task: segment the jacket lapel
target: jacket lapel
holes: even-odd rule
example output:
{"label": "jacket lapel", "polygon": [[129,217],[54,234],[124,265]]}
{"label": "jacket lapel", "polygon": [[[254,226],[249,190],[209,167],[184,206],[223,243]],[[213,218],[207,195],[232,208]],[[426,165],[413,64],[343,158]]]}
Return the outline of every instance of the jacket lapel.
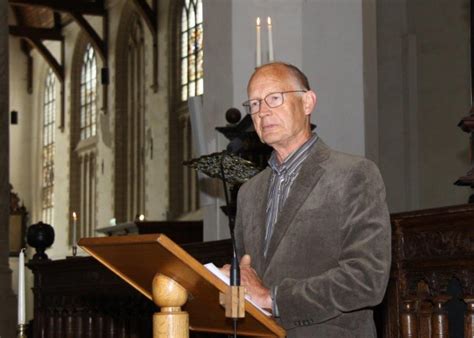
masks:
{"label": "jacket lapel", "polygon": [[266,206],[268,193],[269,179],[271,174],[271,170],[268,166],[261,174],[257,183],[258,184],[253,185],[254,188],[252,192],[253,196],[252,200],[253,205],[249,207],[253,210],[252,215],[252,228],[248,241],[252,243],[249,247],[255,248],[255,254],[252,258],[252,266],[258,273],[262,273],[264,260],[263,253],[265,232],[266,214]]}
{"label": "jacket lapel", "polygon": [[[310,154],[303,164],[297,177],[294,182],[287,199],[283,207],[280,211],[278,219],[275,225],[266,256],[264,260],[264,270],[266,270],[275,252],[297,213],[307,198],[318,182],[324,172],[323,168],[319,164],[329,156],[330,149],[319,139],[311,150]],[[264,244],[262,240],[262,249]]]}

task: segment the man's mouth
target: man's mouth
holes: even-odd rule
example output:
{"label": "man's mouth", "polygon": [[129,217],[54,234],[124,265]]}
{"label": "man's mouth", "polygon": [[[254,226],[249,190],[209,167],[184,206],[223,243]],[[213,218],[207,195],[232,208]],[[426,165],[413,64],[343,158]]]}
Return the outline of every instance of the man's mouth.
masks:
{"label": "man's mouth", "polygon": [[263,131],[264,130],[268,130],[273,128],[276,127],[276,124],[269,124],[262,126]]}

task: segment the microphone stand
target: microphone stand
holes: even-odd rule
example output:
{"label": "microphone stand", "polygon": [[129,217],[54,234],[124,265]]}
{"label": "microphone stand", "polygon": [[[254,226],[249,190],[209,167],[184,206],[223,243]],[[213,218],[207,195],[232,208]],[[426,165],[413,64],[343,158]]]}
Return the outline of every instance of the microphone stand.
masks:
{"label": "microphone stand", "polygon": [[[236,250],[236,244],[234,232],[235,219],[230,213],[230,205],[223,162],[227,152],[223,152],[220,163],[220,169],[222,177],[226,204],[228,208],[227,213],[233,252],[230,271],[230,288],[228,292],[230,293],[230,304],[226,302],[226,317],[231,317],[233,321],[234,338],[237,338],[237,326],[238,318],[243,318],[244,316],[244,294],[243,289],[240,285],[240,268]],[[228,307],[235,306],[236,303],[238,308],[229,310]],[[237,302],[233,301],[233,297],[237,297]]]}

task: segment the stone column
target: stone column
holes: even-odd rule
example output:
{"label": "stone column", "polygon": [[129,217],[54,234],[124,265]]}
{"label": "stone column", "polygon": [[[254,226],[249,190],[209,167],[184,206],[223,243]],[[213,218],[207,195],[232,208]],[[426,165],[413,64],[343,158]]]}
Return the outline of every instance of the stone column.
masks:
{"label": "stone column", "polygon": [[8,57],[8,1],[0,1],[0,305],[0,337],[15,337],[16,315],[16,299],[11,288],[11,271],[9,267],[9,241],[8,237],[9,221],[9,202],[10,200],[9,181],[9,78],[8,70],[9,66]]}

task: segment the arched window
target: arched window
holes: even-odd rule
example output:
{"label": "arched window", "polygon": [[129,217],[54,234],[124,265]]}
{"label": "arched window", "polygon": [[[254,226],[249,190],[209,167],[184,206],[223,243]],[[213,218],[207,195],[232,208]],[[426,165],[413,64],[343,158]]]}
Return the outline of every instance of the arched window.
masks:
{"label": "arched window", "polygon": [[80,88],[81,96],[80,103],[81,101],[80,118],[80,139],[83,140],[96,135],[97,107],[97,69],[96,58],[94,50],[90,44],[88,44],[85,50],[81,72],[81,83]]}
{"label": "arched window", "polygon": [[192,133],[190,119],[187,104],[188,97],[198,96],[204,94],[203,69],[203,6],[201,0],[182,0],[175,10],[175,33],[174,37],[179,41],[171,43],[177,47],[174,51],[176,58],[177,69],[176,74],[177,81],[173,82],[173,100],[171,106],[172,112],[170,116],[170,130],[174,131],[170,135],[170,184],[169,188],[170,194],[170,218],[177,218],[198,208],[199,204],[199,192],[197,184],[197,173],[191,169],[182,165],[183,161],[193,158]]}
{"label": "arched window", "polygon": [[202,95],[204,91],[203,74],[203,12],[201,0],[185,0],[181,11],[180,34],[180,59],[181,87],[181,100],[186,101],[188,97]]}
{"label": "arched window", "polygon": [[[73,60],[73,74],[71,87],[72,91],[71,130],[70,193],[70,213],[75,212],[78,216],[77,238],[95,236],[96,220],[96,210],[97,162],[97,134],[98,94],[97,58],[93,47],[83,39],[78,44]],[[70,234],[72,234],[72,223],[71,228]]]}
{"label": "arched window", "polygon": [[44,90],[43,103],[42,134],[42,155],[41,159],[42,163],[42,177],[41,194],[42,216],[42,221],[49,224],[53,224],[54,212],[54,204],[53,200],[54,192],[54,163],[55,141],[55,125],[56,105],[55,82],[55,76],[50,68],[46,77]]}
{"label": "arched window", "polygon": [[143,25],[138,14],[133,14],[130,20],[126,22],[128,38],[120,41],[119,50],[127,50],[126,54],[117,57],[117,70],[126,76],[121,77],[117,86],[117,91],[121,93],[118,99],[115,124],[116,129],[115,152],[115,192],[114,215],[118,222],[132,221],[140,214],[146,214],[145,207],[145,93],[146,89],[145,72],[145,53]]}

